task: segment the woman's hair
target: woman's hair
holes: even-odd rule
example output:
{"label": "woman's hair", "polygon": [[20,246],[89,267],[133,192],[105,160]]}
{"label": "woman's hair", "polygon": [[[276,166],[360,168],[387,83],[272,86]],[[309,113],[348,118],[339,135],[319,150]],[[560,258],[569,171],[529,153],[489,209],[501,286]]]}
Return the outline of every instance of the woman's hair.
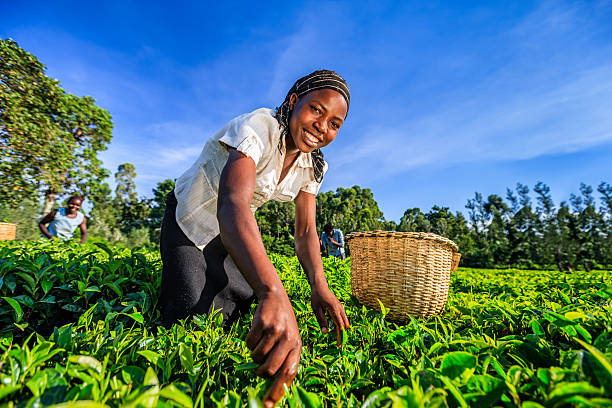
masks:
{"label": "woman's hair", "polygon": [[324,232],[329,233],[327,232],[332,232],[334,228],[333,228],[332,224],[328,223],[324,225],[323,230]]}
{"label": "woman's hair", "polygon": [[[350,103],[350,94],[348,86],[345,80],[339,75],[333,71],[327,70],[317,70],[310,74],[297,80],[288,92],[284,101],[276,110],[275,116],[279,124],[281,131],[281,138],[280,143],[283,144],[289,130],[289,122],[291,115],[292,109],[290,105],[290,97],[294,93],[299,97],[318,89],[331,89],[340,93],[344,98],[347,104],[347,114]],[[315,180],[321,183],[323,176],[324,163],[323,154],[319,149],[315,149],[311,154],[313,164]]]}
{"label": "woman's hair", "polygon": [[84,201],[84,197],[76,195],[72,195],[74,196],[70,196],[67,202],[68,203],[69,203],[74,200],[77,199],[81,201],[82,202]]}

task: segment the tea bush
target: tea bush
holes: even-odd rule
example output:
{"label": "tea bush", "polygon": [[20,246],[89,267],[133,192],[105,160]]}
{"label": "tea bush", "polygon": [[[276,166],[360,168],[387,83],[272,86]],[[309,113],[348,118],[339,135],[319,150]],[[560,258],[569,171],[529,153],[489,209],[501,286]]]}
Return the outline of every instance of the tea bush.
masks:
{"label": "tea bush", "polygon": [[[612,406],[612,279],[609,271],[578,272],[571,274],[549,271],[459,269],[452,277],[449,299],[443,315],[401,323],[386,320],[384,311],[368,310],[350,296],[350,261],[323,259],[330,287],[344,304],[352,326],[338,349],[333,333],[322,335],[309,306],[309,287],[297,259],[270,254],[294,306],[304,345],[297,377],[279,405],[293,407],[462,407],[521,406],[525,407]],[[198,316],[167,329],[159,326],[158,300],[161,264],[158,252],[142,249],[125,249],[101,243],[81,245],[56,241],[4,242],[0,246],[0,405],[22,407],[48,406],[65,407],[257,407],[269,381],[257,377],[245,341],[254,308],[231,327],[223,328],[220,314]]]}

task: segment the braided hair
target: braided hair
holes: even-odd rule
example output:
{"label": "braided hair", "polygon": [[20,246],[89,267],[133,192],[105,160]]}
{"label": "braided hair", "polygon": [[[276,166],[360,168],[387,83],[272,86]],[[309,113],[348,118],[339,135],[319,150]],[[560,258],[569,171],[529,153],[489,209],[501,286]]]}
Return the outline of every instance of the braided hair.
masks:
{"label": "braided hair", "polygon": [[[280,149],[286,138],[289,131],[289,122],[292,111],[290,100],[291,95],[295,93],[298,98],[310,92],[320,89],[331,89],[336,91],[343,96],[347,104],[347,113],[350,102],[350,95],[348,86],[345,80],[339,75],[333,71],[327,70],[318,70],[297,80],[288,92],[284,102],[276,109],[275,116],[279,124],[281,130]],[[320,149],[315,149],[311,154],[315,180],[320,183],[323,177],[324,163],[323,154]]]}

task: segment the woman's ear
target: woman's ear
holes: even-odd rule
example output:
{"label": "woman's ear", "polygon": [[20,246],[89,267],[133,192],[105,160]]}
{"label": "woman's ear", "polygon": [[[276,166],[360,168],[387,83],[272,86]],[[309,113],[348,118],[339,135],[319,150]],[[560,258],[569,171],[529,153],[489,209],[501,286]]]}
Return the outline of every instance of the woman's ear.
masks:
{"label": "woman's ear", "polygon": [[292,93],[290,96],[289,101],[289,106],[290,110],[294,110],[293,109],[297,103],[298,97],[296,93]]}

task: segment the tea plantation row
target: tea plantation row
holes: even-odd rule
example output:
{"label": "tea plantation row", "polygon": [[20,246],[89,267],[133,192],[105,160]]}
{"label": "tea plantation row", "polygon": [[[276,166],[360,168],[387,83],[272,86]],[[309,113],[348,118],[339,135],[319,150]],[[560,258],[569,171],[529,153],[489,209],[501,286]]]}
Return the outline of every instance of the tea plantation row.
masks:
{"label": "tea plantation row", "polygon": [[[452,277],[450,297],[443,315],[427,319],[415,319],[403,324],[391,322],[378,312],[365,309],[350,295],[350,261],[323,260],[331,290],[345,303],[351,326],[341,348],[336,347],[334,334],[322,335],[310,309],[308,284],[295,257],[271,256],[293,302],[304,345],[297,378],[279,405],[293,407],[492,407],[514,407],[612,406],[612,274],[607,271],[564,273],[552,271],[492,270],[459,269]],[[0,245],[0,406],[33,407],[45,406],[66,407],[256,407],[268,382],[253,375],[254,367],[244,340],[250,326],[250,314],[230,328],[222,328],[219,315],[201,316],[167,330],[159,326],[157,306],[161,265],[158,252],[56,242],[5,242]]]}

